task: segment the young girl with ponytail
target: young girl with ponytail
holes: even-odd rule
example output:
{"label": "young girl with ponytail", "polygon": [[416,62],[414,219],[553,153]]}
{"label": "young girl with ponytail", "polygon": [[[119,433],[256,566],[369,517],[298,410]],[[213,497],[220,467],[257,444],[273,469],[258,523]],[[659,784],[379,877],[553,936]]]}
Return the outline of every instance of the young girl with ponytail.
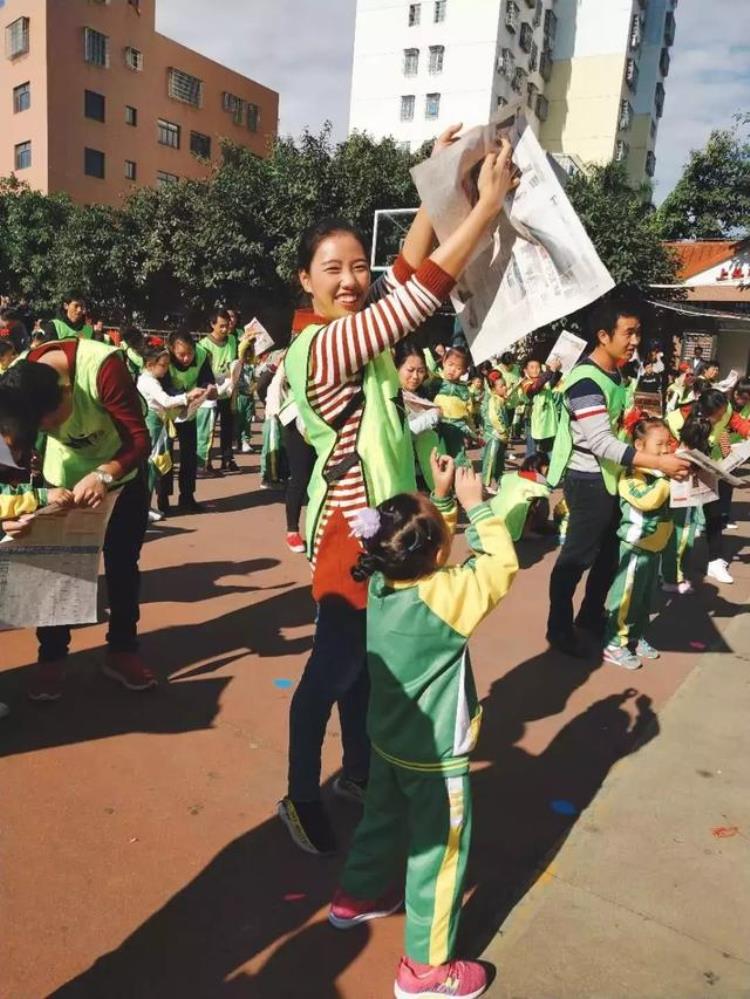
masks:
{"label": "young girl with ponytail", "polygon": [[[405,954],[397,970],[396,997],[479,997],[487,986],[486,972],[480,963],[453,960],[471,826],[469,756],[477,740],[481,715],[467,648],[471,633],[506,594],[518,568],[514,547],[504,523],[482,499],[482,480],[471,468],[456,468],[454,459],[433,452],[431,461],[435,490],[431,500],[417,493],[401,494],[360,512],[354,527],[364,549],[351,573],[356,581],[370,580],[367,613],[367,654],[371,688],[368,726],[373,752],[363,818],[356,832],[340,886],[332,903],[328,921],[341,930],[398,910],[405,895],[407,915]],[[458,510],[452,494],[455,475],[455,496],[469,517],[468,541],[473,555],[461,566],[446,566]],[[406,889],[397,883],[406,857]]]}

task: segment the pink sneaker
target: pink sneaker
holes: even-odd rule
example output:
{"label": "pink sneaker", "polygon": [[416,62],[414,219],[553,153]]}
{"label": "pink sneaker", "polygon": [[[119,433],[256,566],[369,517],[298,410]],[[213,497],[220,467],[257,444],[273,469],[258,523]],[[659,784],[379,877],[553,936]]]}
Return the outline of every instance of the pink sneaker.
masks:
{"label": "pink sneaker", "polygon": [[147,667],[138,653],[107,651],[105,663],[102,667],[102,672],[107,676],[117,681],[131,691],[140,691],[156,687],[158,682],[151,670]]}
{"label": "pink sneaker", "polygon": [[446,997],[460,997],[460,999],[475,999],[484,993],[488,985],[487,974],[484,967],[479,962],[465,961],[454,961],[438,966],[423,965],[403,957],[400,963],[394,988],[395,999],[409,999],[416,996],[422,999],[446,999]]}
{"label": "pink sneaker", "polygon": [[376,900],[365,900],[354,898],[339,888],[334,895],[328,917],[329,922],[337,929],[349,929],[366,921],[389,916],[401,908],[403,904],[403,893],[392,889]]}
{"label": "pink sneaker", "polygon": [[288,532],[286,535],[286,542],[289,549],[292,553],[304,554],[306,551],[306,546],[302,538],[298,532]]}

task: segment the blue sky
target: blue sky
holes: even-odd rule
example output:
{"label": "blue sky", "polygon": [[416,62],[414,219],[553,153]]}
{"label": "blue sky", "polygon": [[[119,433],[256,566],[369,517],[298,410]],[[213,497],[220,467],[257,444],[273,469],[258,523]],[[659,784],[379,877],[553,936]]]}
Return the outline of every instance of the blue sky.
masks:
{"label": "blue sky", "polygon": [[[333,121],[335,137],[344,138],[347,128],[355,0],[215,0],[209,5],[203,0],[157,0],[159,30],[281,92],[280,128],[283,133],[297,134],[306,126],[317,131],[325,119]],[[673,187],[691,148],[702,147],[712,128],[730,125],[735,111],[750,111],[750,0],[681,0],[677,10],[677,31],[657,147],[656,200],[660,202]]]}

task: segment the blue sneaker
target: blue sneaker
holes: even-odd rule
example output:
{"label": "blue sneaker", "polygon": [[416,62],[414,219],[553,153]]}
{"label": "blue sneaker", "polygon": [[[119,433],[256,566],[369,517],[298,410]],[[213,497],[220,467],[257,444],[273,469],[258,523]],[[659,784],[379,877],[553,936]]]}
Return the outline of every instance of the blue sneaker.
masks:
{"label": "blue sneaker", "polygon": [[636,648],[636,655],[644,659],[655,660],[660,658],[660,652],[650,645],[645,638],[641,638],[638,642]]}
{"label": "blue sneaker", "polygon": [[631,671],[638,670],[642,665],[640,658],[626,647],[607,645],[603,651],[603,656],[604,660],[612,664]]}

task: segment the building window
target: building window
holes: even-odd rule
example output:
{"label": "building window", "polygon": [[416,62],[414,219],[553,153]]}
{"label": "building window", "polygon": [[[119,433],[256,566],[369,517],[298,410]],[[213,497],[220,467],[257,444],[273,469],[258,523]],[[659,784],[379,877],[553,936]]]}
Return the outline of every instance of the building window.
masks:
{"label": "building window", "polygon": [[222,96],[222,105],[224,110],[230,112],[233,120],[235,124],[242,124],[244,112],[243,113],[244,103],[241,98],[228,92],[224,92]]}
{"label": "building window", "polygon": [[196,108],[201,108],[203,101],[203,82],[199,79],[178,69],[172,68],[169,70],[168,87],[168,93],[171,98],[190,105]]}
{"label": "building window", "polygon": [[656,138],[658,127],[656,121],[652,119],[650,123],[650,135],[652,139]]}
{"label": "building window", "polygon": [[105,156],[104,152],[86,147],[84,151],[84,173],[88,176],[100,179],[104,179],[105,175]]}
{"label": "building window", "polygon": [[105,122],[105,96],[96,92],[84,90],[84,113],[87,118],[101,122]]}
{"label": "building window", "polygon": [[543,29],[545,41],[550,47],[554,42],[556,37],[558,20],[556,15],[553,10],[547,9],[544,13],[544,27]]}
{"label": "building window", "polygon": [[260,122],[260,108],[255,103],[248,103],[246,109],[246,122],[248,130],[254,133],[258,131]]}
{"label": "building window", "polygon": [[631,49],[636,49],[640,46],[642,38],[642,23],[640,13],[634,14],[632,19],[629,43]]}
{"label": "building window", "polygon": [[514,32],[519,28],[520,9],[515,1],[516,0],[506,0],[505,5],[505,25],[508,30]]}
{"label": "building window", "polygon": [[664,77],[668,76],[671,60],[668,47],[663,47],[660,54],[659,66],[661,74]]}
{"label": "building window", "polygon": [[632,106],[630,104],[627,100],[621,100],[620,105],[618,127],[623,130],[627,130],[631,127],[633,112]]}
{"label": "building window", "polygon": [[656,157],[654,151],[649,150],[647,153],[645,166],[646,172],[649,177],[653,177],[655,173],[656,165]]}
{"label": "building window", "polygon": [[162,187],[168,184],[177,182],[179,178],[177,175],[164,171],[158,170],[156,176],[156,187]]}
{"label": "building window", "polygon": [[674,12],[668,11],[666,17],[665,21],[664,40],[665,46],[671,46],[674,44],[676,29],[676,24]]}
{"label": "building window", "polygon": [[440,108],[440,93],[427,93],[425,101],[425,119],[432,120],[439,118]]}
{"label": "building window", "polygon": [[527,105],[534,110],[536,106],[535,104],[539,89],[535,83],[529,82],[526,89],[527,93]]}
{"label": "building window", "polygon": [[639,73],[639,67],[634,58],[628,58],[626,62],[626,69],[625,76],[626,82],[630,90],[635,93],[637,88]]}
{"label": "building window", "polygon": [[496,99],[496,106],[498,110],[499,110],[506,106],[508,102],[507,98],[499,94]]}
{"label": "building window", "polygon": [[623,162],[628,158],[630,147],[628,143],[623,140],[618,140],[616,145],[615,158],[616,162]]}
{"label": "building window", "polygon": [[415,48],[409,48],[404,50],[403,55],[403,74],[406,76],[415,76],[418,72],[419,49]]}
{"label": "building window", "polygon": [[141,51],[131,46],[127,46],[124,50],[124,56],[125,64],[129,69],[138,72],[143,71],[144,63],[143,55]]}
{"label": "building window", "polygon": [[507,79],[511,79],[515,71],[515,57],[512,49],[504,48],[498,61],[497,69],[498,73]]}
{"label": "building window", "polygon": [[540,73],[545,82],[549,82],[551,78],[553,67],[553,62],[551,50],[547,48],[545,48],[542,53],[540,61],[539,70]]}
{"label": "building window", "polygon": [[547,120],[549,113],[549,103],[547,99],[544,95],[539,94],[536,99],[536,114],[539,120],[543,122]]}
{"label": "building window", "polygon": [[124,167],[124,175],[127,180],[131,181],[135,181],[137,177],[137,165],[135,161],[125,160]]}
{"label": "building window", "polygon": [[158,143],[178,150],[180,147],[181,129],[179,125],[162,119],[158,119]]}
{"label": "building window", "polygon": [[522,50],[526,53],[530,53],[533,43],[533,27],[527,22],[522,22],[519,38],[519,43]]}
{"label": "building window", "polygon": [[536,0],[534,11],[534,14],[532,22],[534,28],[537,28],[541,24],[543,15],[544,7],[543,0]]}
{"label": "building window", "polygon": [[415,95],[407,95],[401,97],[400,118],[403,121],[411,121],[414,119],[415,109]]}
{"label": "building window", "polygon": [[110,63],[109,50],[109,40],[108,36],[89,28],[87,26],[84,30],[84,58],[87,63],[104,67],[108,67]]}
{"label": "building window", "polygon": [[539,55],[539,49],[536,42],[532,41],[532,42],[529,54],[528,65],[529,72],[534,72],[538,69]]}
{"label": "building window", "polygon": [[665,97],[665,90],[664,85],[660,82],[656,83],[655,96],[655,106],[657,119],[658,118],[662,117]]}
{"label": "building window", "polygon": [[15,145],[15,169],[20,170],[30,168],[32,161],[32,149],[31,142],[29,141]]}
{"label": "building window", "polygon": [[13,59],[21,55],[28,53],[30,42],[30,31],[29,33],[30,19],[27,17],[20,17],[7,26],[5,31],[6,51],[6,57]]}
{"label": "building window", "polygon": [[526,71],[521,67],[516,67],[511,83],[511,87],[513,91],[520,94],[523,90],[527,75]]}
{"label": "building window", "polygon": [[30,81],[13,88],[13,105],[14,113],[22,112],[29,109],[31,105],[31,98]]}
{"label": "building window", "polygon": [[130,126],[137,127],[138,119],[138,112],[136,107],[125,105],[125,123]]}
{"label": "building window", "polygon": [[444,46],[439,45],[429,47],[429,73],[434,75],[442,73],[444,60]]}
{"label": "building window", "polygon": [[418,26],[421,22],[421,3],[413,3],[409,5],[408,16],[408,22],[409,26]]}
{"label": "building window", "polygon": [[436,0],[434,7],[434,23],[441,23],[445,21],[447,8],[447,0]]}
{"label": "building window", "polygon": [[210,159],[211,155],[211,140],[210,136],[195,131],[191,131],[190,138],[190,150],[192,154],[200,158],[206,159]]}

